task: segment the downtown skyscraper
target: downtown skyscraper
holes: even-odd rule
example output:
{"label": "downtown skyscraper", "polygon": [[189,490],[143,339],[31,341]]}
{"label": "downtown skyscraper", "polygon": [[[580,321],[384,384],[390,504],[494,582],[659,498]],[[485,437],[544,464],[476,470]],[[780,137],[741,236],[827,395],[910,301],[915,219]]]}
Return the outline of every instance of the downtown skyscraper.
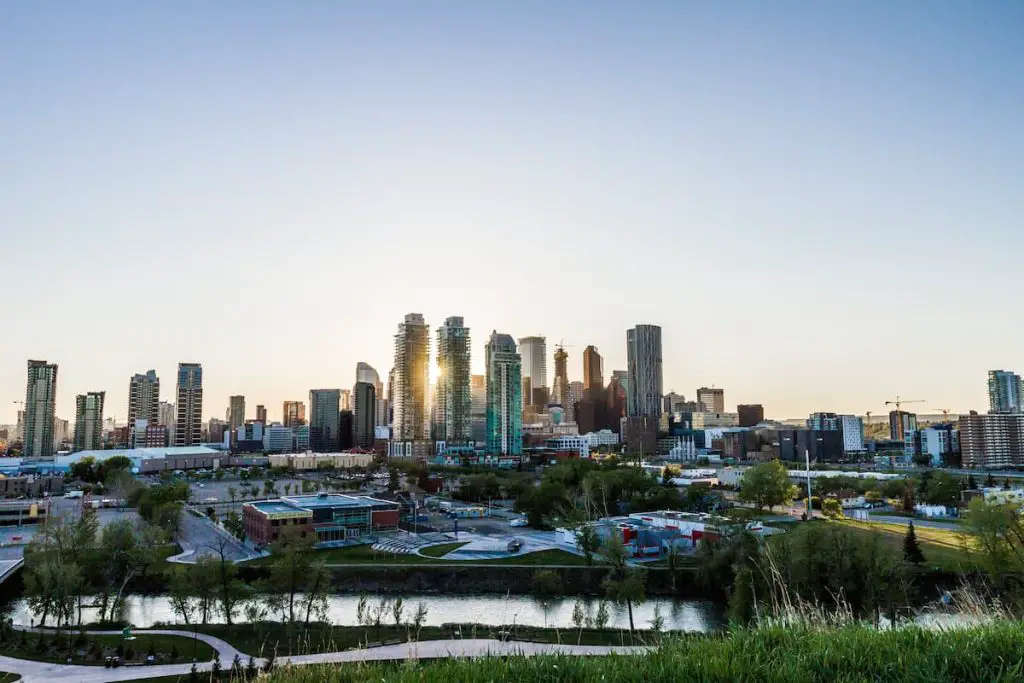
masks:
{"label": "downtown skyscraper", "polygon": [[523,390],[523,398],[524,406],[533,406],[536,412],[542,412],[549,399],[549,389],[547,373],[546,350],[546,338],[542,336],[523,337],[518,340],[519,350],[522,360]]}
{"label": "downtown skyscraper", "polygon": [[24,411],[24,456],[29,457],[43,457],[52,455],[54,451],[54,424],[57,374],[58,366],[45,361],[29,360],[28,365],[26,396]]}
{"label": "downtown skyscraper", "polygon": [[435,439],[455,443],[469,442],[472,438],[470,367],[470,330],[466,328],[462,317],[448,317],[443,325],[437,329],[437,361],[439,372],[436,389],[435,423]]}
{"label": "downtown skyscraper", "polygon": [[73,441],[75,451],[90,450],[100,450],[103,446],[103,416],[105,397],[105,392],[101,391],[76,396],[76,410],[75,427]]}
{"label": "downtown skyscraper", "polygon": [[[376,369],[364,362],[358,362],[356,368],[356,387],[360,383],[368,383],[373,385],[376,403],[375,407],[374,426],[385,426],[389,424],[388,413],[388,400],[385,394],[383,385]],[[358,406],[355,406],[355,410],[358,410]]]}
{"label": "downtown skyscraper", "polygon": [[375,437],[377,398],[377,389],[374,382],[358,380],[359,373],[353,390],[354,404],[353,418],[354,422],[354,443],[357,447],[368,449],[373,447]]}
{"label": "downtown skyscraper", "polygon": [[494,330],[485,348],[486,366],[487,421],[487,451],[492,454],[521,455],[523,446],[522,441],[522,363],[513,338],[507,334],[499,334]]}
{"label": "downtown skyscraper", "polygon": [[338,389],[316,389],[309,392],[310,415],[309,421],[310,431],[310,449],[315,452],[338,452],[339,446],[340,397],[342,392]]}
{"label": "downtown skyscraper", "polygon": [[421,314],[411,313],[406,315],[394,338],[393,397],[393,440],[426,440],[430,438],[430,424],[428,408],[429,368],[429,328]]}
{"label": "downtown skyscraper", "polygon": [[179,363],[177,375],[176,400],[176,414],[174,441],[174,446],[190,446],[202,444],[202,419],[203,397],[202,366],[198,363]]}
{"label": "downtown skyscraper", "polygon": [[306,424],[305,404],[300,401],[284,401],[282,409],[282,424],[290,428],[295,428]]}
{"label": "downtown skyscraper", "polygon": [[628,373],[627,396],[627,416],[632,417],[659,418],[661,413],[663,385],[662,372],[662,332],[660,326],[652,325],[638,325],[627,331],[627,359]]}

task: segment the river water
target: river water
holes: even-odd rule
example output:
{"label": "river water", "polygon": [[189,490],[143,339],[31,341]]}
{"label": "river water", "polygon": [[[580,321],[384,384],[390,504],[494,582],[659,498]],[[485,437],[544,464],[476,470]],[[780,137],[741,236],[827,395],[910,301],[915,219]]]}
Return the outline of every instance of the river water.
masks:
{"label": "river water", "polygon": [[[542,603],[533,597],[519,595],[449,596],[426,594],[403,596],[406,618],[412,617],[419,602],[425,603],[428,609],[426,625],[441,625],[447,623],[476,623],[490,625],[514,624],[571,628],[575,599],[569,598]],[[725,623],[721,608],[707,601],[681,601],[659,598],[634,606],[634,621],[637,628],[649,628],[658,607],[664,620],[664,629],[694,632],[710,632],[724,627]],[[183,623],[173,615],[167,596],[147,596],[131,595],[124,600],[123,618],[138,628],[150,627],[158,623]],[[357,625],[357,604],[360,597],[352,595],[329,596],[329,620],[336,625]],[[15,602],[14,624],[29,626],[39,618],[29,610],[25,600]],[[629,622],[626,608],[609,603],[610,628],[628,628]],[[587,613],[593,617],[598,608],[598,599],[582,600]],[[97,619],[97,609],[87,608],[83,610],[83,623]],[[371,606],[376,605],[374,596],[369,596]],[[218,615],[212,622],[222,622]],[[240,615],[234,621],[245,620]]]}

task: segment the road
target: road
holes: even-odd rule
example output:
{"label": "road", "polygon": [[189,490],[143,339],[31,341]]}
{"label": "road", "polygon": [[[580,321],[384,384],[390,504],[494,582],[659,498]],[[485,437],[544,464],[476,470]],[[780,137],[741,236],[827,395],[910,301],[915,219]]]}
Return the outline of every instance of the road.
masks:
{"label": "road", "polygon": [[[381,661],[401,661],[413,659],[459,658],[493,656],[559,654],[573,656],[590,656],[639,654],[651,650],[647,647],[581,646],[481,639],[428,641],[308,655],[279,658],[278,663],[300,665]],[[21,675],[25,683],[60,681],[73,681],[77,683],[102,683],[168,676],[184,676],[190,672],[191,664],[143,666],[107,669],[102,666],[67,665],[23,660],[0,656],[0,670]],[[199,634],[198,638],[217,650],[223,667],[227,670],[237,653],[245,664],[249,655],[240,652],[228,643],[212,636]],[[147,630],[147,633],[193,638],[193,632],[173,630]],[[199,671],[209,671],[211,662],[196,666]],[[119,630],[96,632],[118,634]],[[254,658],[258,665],[264,664],[262,659]]]}
{"label": "road", "polygon": [[178,542],[182,549],[182,553],[176,557],[185,562],[192,562],[198,557],[205,554],[212,554],[219,557],[222,543],[225,551],[225,559],[236,561],[250,559],[259,555],[233,538],[225,531],[216,527],[209,519],[197,517],[187,510],[181,516],[182,522],[178,537]]}
{"label": "road", "polygon": [[908,526],[912,520],[916,527],[924,527],[951,530],[960,532],[967,531],[963,525],[944,521],[922,518],[911,518],[900,516],[874,515],[870,515],[867,521],[871,521]]}

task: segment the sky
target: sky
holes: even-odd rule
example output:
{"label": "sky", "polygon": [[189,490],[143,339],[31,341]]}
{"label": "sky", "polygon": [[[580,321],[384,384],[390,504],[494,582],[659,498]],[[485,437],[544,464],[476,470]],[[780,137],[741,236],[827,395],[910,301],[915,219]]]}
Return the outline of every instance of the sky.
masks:
{"label": "sky", "polygon": [[818,410],[879,414],[896,394],[921,400],[920,412],[985,410],[987,369],[1024,369],[1024,324],[1018,303],[1024,283],[1024,3],[936,1],[516,2],[31,2],[0,3],[0,239],[4,260],[6,330],[0,338],[0,423],[13,422],[30,357],[59,363],[57,414],[73,420],[75,394],[107,390],[106,415],[125,419],[129,376],[155,368],[170,398],[178,361],[204,364],[205,417],[223,417],[230,394],[245,394],[250,414],[262,402],[275,420],[285,399],[307,400],[310,388],[352,386],[357,361],[369,362],[385,379],[393,359],[393,334],[407,312],[421,312],[432,327],[457,314],[472,329],[474,371],[483,371],[483,345],[492,330],[565,341],[571,379],[582,378],[582,349],[593,343],[605,357],[606,374],[625,367],[626,329],[640,322],[663,327],[664,387],[691,398],[699,385],[724,387],[726,404],[761,403],[772,418],[796,417]]}

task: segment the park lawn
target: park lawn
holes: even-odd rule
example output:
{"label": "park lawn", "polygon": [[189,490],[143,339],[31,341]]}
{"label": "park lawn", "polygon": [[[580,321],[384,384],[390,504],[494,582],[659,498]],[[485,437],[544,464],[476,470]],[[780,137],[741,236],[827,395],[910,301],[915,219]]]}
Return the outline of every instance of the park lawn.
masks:
{"label": "park lawn", "polygon": [[468,544],[467,542],[456,542],[430,546],[425,548],[420,551],[420,554],[427,557],[440,558],[449,553]]}
{"label": "park lawn", "polygon": [[21,676],[17,674],[5,672],[0,672],[0,683],[13,683],[17,681],[21,680]]}
{"label": "park lawn", "polygon": [[[87,645],[74,644],[77,632],[70,635],[72,664],[103,666],[105,656],[115,656],[118,645],[124,645],[121,663],[127,663],[127,650],[130,645],[133,656],[130,661],[143,663],[152,644],[157,656],[157,664],[185,663],[192,662],[193,647],[197,661],[206,662],[213,658],[214,650],[204,642],[181,636],[165,635],[153,635],[134,631],[135,639],[127,642],[121,635],[102,635],[87,633]],[[44,638],[45,646],[41,652],[39,648],[40,633],[26,633],[27,640],[13,639],[0,645],[0,654],[15,658],[43,662],[66,663],[68,652],[68,635],[64,633],[61,647],[54,646],[54,634],[47,633]],[[92,654],[92,644],[97,641],[103,648],[103,654],[97,657]],[[177,658],[170,657],[176,647]]]}
{"label": "park lawn", "polygon": [[[383,644],[405,643],[416,639],[414,631],[405,625],[397,626],[391,621],[380,626],[330,626],[323,624],[311,624],[307,632],[300,623],[290,632],[287,624],[276,622],[263,622],[259,624],[213,625],[199,626],[200,632],[215,636],[229,643],[244,653],[258,657],[266,657],[273,651],[279,656],[341,651]],[[418,640],[423,641],[459,638],[490,638],[552,643],[627,645],[633,643],[628,630],[602,629],[563,629],[517,626],[508,627],[472,624],[448,624],[441,626],[426,626],[421,629]],[[635,643],[652,643],[656,638],[656,634],[637,630]],[[408,619],[415,610],[415,605],[406,603],[404,619]]]}
{"label": "park lawn", "polygon": [[[915,533],[922,551],[926,559],[926,564],[943,570],[956,572],[976,569],[976,563],[969,553],[967,544],[970,540],[962,533],[951,530],[915,526]],[[834,520],[849,528],[865,532],[879,531],[886,542],[902,552],[903,540],[909,527],[899,524],[876,522],[865,522],[848,519]]]}

